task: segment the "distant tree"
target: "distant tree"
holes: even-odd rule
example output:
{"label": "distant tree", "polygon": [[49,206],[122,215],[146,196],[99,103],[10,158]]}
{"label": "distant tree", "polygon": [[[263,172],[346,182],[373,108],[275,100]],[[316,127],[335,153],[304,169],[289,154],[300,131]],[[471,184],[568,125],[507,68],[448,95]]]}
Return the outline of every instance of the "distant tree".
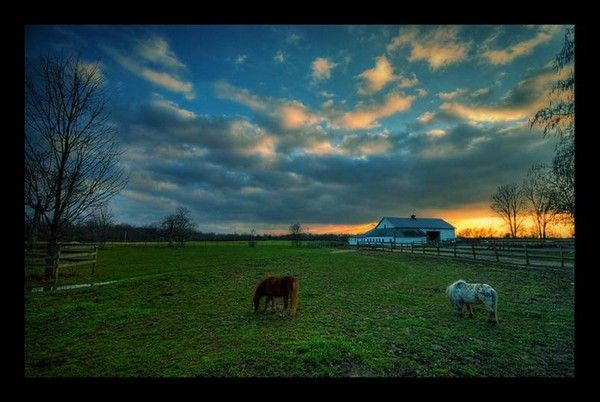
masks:
{"label": "distant tree", "polygon": [[492,196],[491,209],[503,218],[508,223],[510,231],[510,235],[514,238],[518,236],[518,231],[523,221],[526,210],[526,200],[522,188],[518,185],[513,183],[510,184],[499,186],[496,192]]}
{"label": "distant tree", "polygon": [[554,221],[556,216],[554,205],[554,190],[551,184],[552,172],[548,166],[543,164],[537,164],[532,166],[522,184],[522,191],[528,203],[527,207],[534,219],[537,230],[537,236],[545,240],[548,225]]}
{"label": "distant tree", "polygon": [[256,233],[255,229],[252,229],[250,233],[249,246],[251,247],[255,247],[256,245]]}
{"label": "distant tree", "polygon": [[176,213],[166,216],[161,223],[161,226],[165,234],[169,241],[169,246],[172,247],[177,243],[181,248],[185,245],[185,241],[189,239],[194,229],[194,225],[190,217],[190,212],[187,208],[179,207],[176,212]]}
{"label": "distant tree", "polygon": [[[25,206],[32,215],[31,224],[31,239],[35,238],[40,220],[44,219],[49,228],[48,255],[55,255],[65,226],[83,219],[124,188],[127,179],[118,163],[121,154],[116,141],[114,126],[108,120],[107,97],[104,91],[104,78],[97,65],[85,64],[75,57],[47,56],[34,63],[27,63],[25,77]],[[55,259],[50,257],[47,261],[46,276],[53,277],[55,270]]]}
{"label": "distant tree", "polygon": [[292,240],[292,244],[298,247],[300,246],[302,237],[304,231],[302,227],[299,223],[295,223],[291,225],[290,224],[289,230],[290,236]]}
{"label": "distant tree", "polygon": [[539,126],[543,128],[544,135],[555,135],[561,138],[555,149],[555,155],[552,162],[552,176],[549,180],[553,188],[553,209],[556,214],[565,214],[574,224],[575,206],[575,82],[574,66],[575,58],[575,31],[573,26],[566,29],[563,46],[560,52],[556,57],[553,64],[554,70],[561,75],[566,71],[564,78],[558,78],[549,94],[549,101],[547,106],[538,111],[530,122],[530,127]]}
{"label": "distant tree", "polygon": [[109,239],[111,230],[114,223],[113,215],[107,204],[104,204],[93,213],[86,223],[91,233],[91,238],[102,248]]}

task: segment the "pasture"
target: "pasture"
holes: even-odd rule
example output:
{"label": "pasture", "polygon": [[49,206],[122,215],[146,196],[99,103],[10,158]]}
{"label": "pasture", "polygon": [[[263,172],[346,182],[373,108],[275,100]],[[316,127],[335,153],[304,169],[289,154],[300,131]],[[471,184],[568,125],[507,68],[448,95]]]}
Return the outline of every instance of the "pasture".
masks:
{"label": "pasture", "polygon": [[[341,377],[382,376],[386,377],[525,376],[574,376],[574,277],[572,269],[528,269],[493,266],[482,262],[458,261],[396,253],[336,250],[325,248],[292,247],[288,242],[259,243],[254,249],[244,243],[190,244],[184,248],[169,248],[163,245],[115,246],[99,251],[95,281],[117,281],[103,286],[25,294],[25,377],[108,377],[135,376],[180,377],[184,376],[235,377]],[[483,306],[474,307],[475,318],[455,317],[444,290],[449,284],[461,278],[469,282],[485,282],[497,289],[499,325],[488,324]],[[296,317],[280,316],[282,301],[277,299],[278,312],[253,314],[252,299],[255,286],[264,276],[291,274],[299,278],[299,305]],[[59,285],[90,282],[88,269],[73,267],[62,274]]]}

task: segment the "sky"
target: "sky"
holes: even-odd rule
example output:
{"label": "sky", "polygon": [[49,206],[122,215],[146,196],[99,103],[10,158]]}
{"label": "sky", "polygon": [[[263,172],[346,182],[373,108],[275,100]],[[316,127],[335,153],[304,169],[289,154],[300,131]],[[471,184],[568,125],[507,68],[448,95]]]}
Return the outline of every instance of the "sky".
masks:
{"label": "sky", "polygon": [[529,119],[548,102],[546,94],[559,75],[552,69],[552,62],[561,49],[566,26],[506,26],[254,25],[144,26],[74,25],[52,26],[29,25],[25,30],[25,63],[33,63],[41,55],[76,52],[84,63],[98,63],[110,100],[110,120],[124,153],[120,163],[130,177],[126,188],[109,203],[116,221],[138,225],[154,224],[180,206],[188,208],[198,231],[224,233],[285,233],[291,223],[299,222],[312,233],[359,233],[368,230],[384,216],[442,217],[460,230],[469,227],[502,228],[502,220],[489,209],[491,196],[499,185],[521,181],[533,163],[551,162],[556,139],[544,137],[538,128],[529,128]]}

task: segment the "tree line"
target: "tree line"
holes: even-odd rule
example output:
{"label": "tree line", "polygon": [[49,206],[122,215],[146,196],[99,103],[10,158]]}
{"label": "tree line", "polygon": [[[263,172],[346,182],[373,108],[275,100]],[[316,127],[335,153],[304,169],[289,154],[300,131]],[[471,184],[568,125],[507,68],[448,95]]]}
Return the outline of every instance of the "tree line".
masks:
{"label": "tree line", "polygon": [[[299,246],[302,241],[347,241],[349,235],[335,234],[311,234],[299,224],[293,224],[294,230],[284,234],[256,234],[255,230],[245,233],[226,233],[204,232],[196,229],[191,219],[189,209],[179,207],[174,213],[167,215],[161,220],[157,222],[139,226],[125,223],[116,223],[112,214],[108,208],[104,206],[89,216],[85,221],[64,225],[61,241],[66,242],[76,242],[95,243],[101,246],[108,242],[164,242],[173,247],[183,247],[187,241],[245,241],[284,240],[291,241],[293,245]],[[43,223],[38,226],[38,232],[37,241],[48,241],[51,237],[50,228]],[[25,241],[28,241],[29,226],[26,222]]]}

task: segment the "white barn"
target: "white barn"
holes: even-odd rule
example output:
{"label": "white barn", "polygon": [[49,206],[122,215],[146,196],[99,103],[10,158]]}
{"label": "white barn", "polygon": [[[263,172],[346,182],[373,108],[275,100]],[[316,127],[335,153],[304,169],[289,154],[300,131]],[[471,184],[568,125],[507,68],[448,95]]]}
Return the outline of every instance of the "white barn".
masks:
{"label": "white barn", "polygon": [[442,219],[436,218],[417,218],[413,214],[410,218],[388,217],[383,217],[375,228],[363,234],[349,238],[349,245],[366,244],[408,244],[413,243],[418,244],[430,242],[449,241],[455,241],[455,227]]}

